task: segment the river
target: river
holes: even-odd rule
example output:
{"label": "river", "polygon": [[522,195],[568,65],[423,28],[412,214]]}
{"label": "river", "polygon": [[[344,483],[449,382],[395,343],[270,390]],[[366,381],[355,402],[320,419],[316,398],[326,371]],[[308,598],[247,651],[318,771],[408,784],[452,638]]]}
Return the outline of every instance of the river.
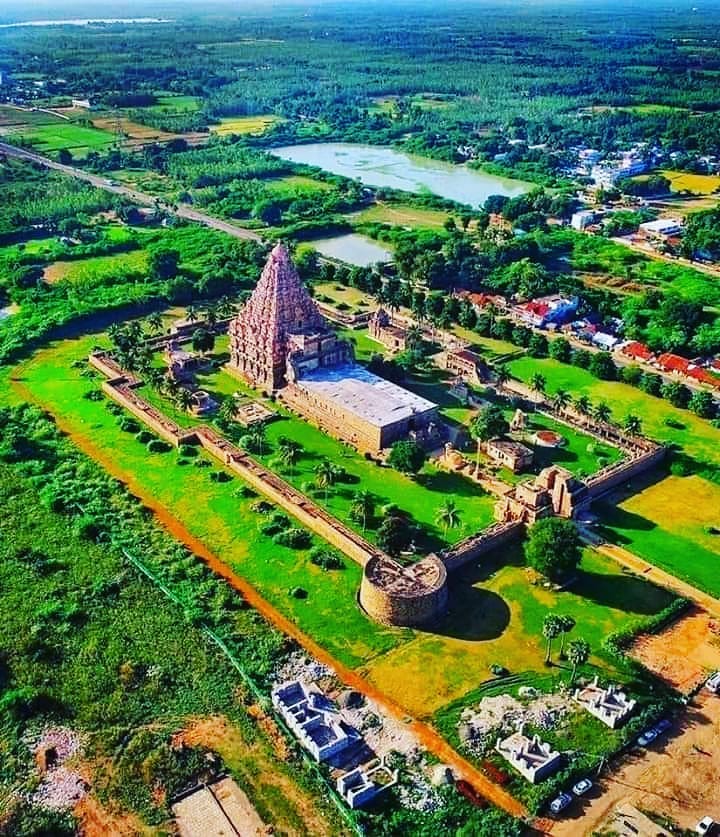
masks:
{"label": "river", "polygon": [[273,149],[272,154],[293,162],[315,166],[332,173],[359,180],[369,186],[393,188],[416,193],[424,191],[477,208],[493,193],[514,197],[529,191],[533,185],[522,181],[500,177],[459,165],[408,154],[386,147],[361,144],[327,142],[286,146]]}

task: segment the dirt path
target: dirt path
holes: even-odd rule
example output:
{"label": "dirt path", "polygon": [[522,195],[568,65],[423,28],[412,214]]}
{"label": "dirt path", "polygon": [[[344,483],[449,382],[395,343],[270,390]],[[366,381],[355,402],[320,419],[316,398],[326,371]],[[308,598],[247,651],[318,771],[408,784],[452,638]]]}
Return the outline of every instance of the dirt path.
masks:
{"label": "dirt path", "polygon": [[[457,753],[429,724],[410,718],[403,708],[376,689],[361,676],[341,663],[260,595],[257,590],[219,559],[172,514],[139,484],[133,474],[120,468],[116,462],[84,435],[78,433],[60,416],[54,415],[57,425],[81,451],[101,465],[107,472],[124,483],[154,514],[163,527],[205,562],[209,567],[243,595],[244,599],[278,629],[292,638],[320,662],[332,669],[347,687],[361,692],[376,702],[390,715],[405,722],[425,748],[453,768],[457,775],[473,785],[479,794],[515,817],[524,818],[527,813],[522,804]],[[12,385],[25,400],[44,406],[22,382],[13,377]]]}
{"label": "dirt path", "polygon": [[620,546],[606,543],[599,544],[589,535],[583,532],[583,539],[601,553],[658,585],[672,590],[682,596],[689,599],[713,615],[720,618],[720,601],[712,596],[662,570],[639,556]]}
{"label": "dirt path", "polygon": [[622,767],[601,782],[600,789],[595,789],[584,805],[575,807],[565,819],[552,823],[551,834],[560,837],[571,837],[595,833],[614,807],[626,800],[642,810],[657,812],[673,819],[683,828],[691,830],[702,817],[708,815],[720,818],[720,763],[715,756],[720,746],[720,697],[701,692],[676,727],[668,737],[625,762]]}

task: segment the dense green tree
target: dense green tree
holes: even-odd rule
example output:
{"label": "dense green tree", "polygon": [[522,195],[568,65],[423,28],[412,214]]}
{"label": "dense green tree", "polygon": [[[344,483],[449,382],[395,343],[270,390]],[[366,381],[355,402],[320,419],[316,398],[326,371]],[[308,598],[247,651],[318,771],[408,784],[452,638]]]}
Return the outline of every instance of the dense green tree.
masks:
{"label": "dense green tree", "polygon": [[417,474],[422,468],[426,460],[426,452],[418,443],[412,440],[398,440],[392,444],[390,452],[388,456],[388,464],[397,470],[407,474]]}
{"label": "dense green tree", "polygon": [[532,526],[525,544],[525,556],[528,564],[544,576],[554,581],[562,581],[571,575],[578,567],[581,557],[581,543],[575,524],[569,520],[554,517],[539,520]]}

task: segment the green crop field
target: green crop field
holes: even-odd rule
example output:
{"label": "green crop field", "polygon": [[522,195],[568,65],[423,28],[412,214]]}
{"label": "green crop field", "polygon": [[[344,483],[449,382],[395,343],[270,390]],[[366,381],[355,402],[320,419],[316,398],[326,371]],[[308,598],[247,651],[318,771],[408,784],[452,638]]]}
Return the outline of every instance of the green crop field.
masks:
{"label": "green crop field", "polygon": [[46,153],[59,151],[63,148],[75,153],[106,148],[115,141],[114,135],[109,132],[68,122],[62,122],[38,125],[27,131],[23,131],[23,138],[31,143],[36,150]]}
{"label": "green crop field", "polygon": [[380,203],[372,206],[352,217],[353,222],[360,224],[371,223],[380,223],[416,229],[424,228],[433,229],[441,229],[450,214],[441,210],[428,209],[401,204]]}

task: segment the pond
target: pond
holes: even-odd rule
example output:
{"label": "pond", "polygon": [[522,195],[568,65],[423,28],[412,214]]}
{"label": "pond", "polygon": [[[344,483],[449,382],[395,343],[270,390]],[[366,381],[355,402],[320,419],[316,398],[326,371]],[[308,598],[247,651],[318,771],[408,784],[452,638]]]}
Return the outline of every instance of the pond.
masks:
{"label": "pond", "polygon": [[364,267],[372,265],[378,262],[386,262],[391,261],[393,256],[392,252],[366,236],[352,233],[332,237],[313,240],[307,242],[322,255],[332,259],[337,259],[352,265]]}
{"label": "pond", "polygon": [[529,191],[533,185],[522,181],[500,177],[459,165],[408,154],[386,147],[359,144],[330,142],[286,146],[271,150],[273,154],[296,163],[316,166],[332,173],[359,180],[370,186],[400,189],[409,192],[427,192],[478,208],[492,193],[514,197]]}

